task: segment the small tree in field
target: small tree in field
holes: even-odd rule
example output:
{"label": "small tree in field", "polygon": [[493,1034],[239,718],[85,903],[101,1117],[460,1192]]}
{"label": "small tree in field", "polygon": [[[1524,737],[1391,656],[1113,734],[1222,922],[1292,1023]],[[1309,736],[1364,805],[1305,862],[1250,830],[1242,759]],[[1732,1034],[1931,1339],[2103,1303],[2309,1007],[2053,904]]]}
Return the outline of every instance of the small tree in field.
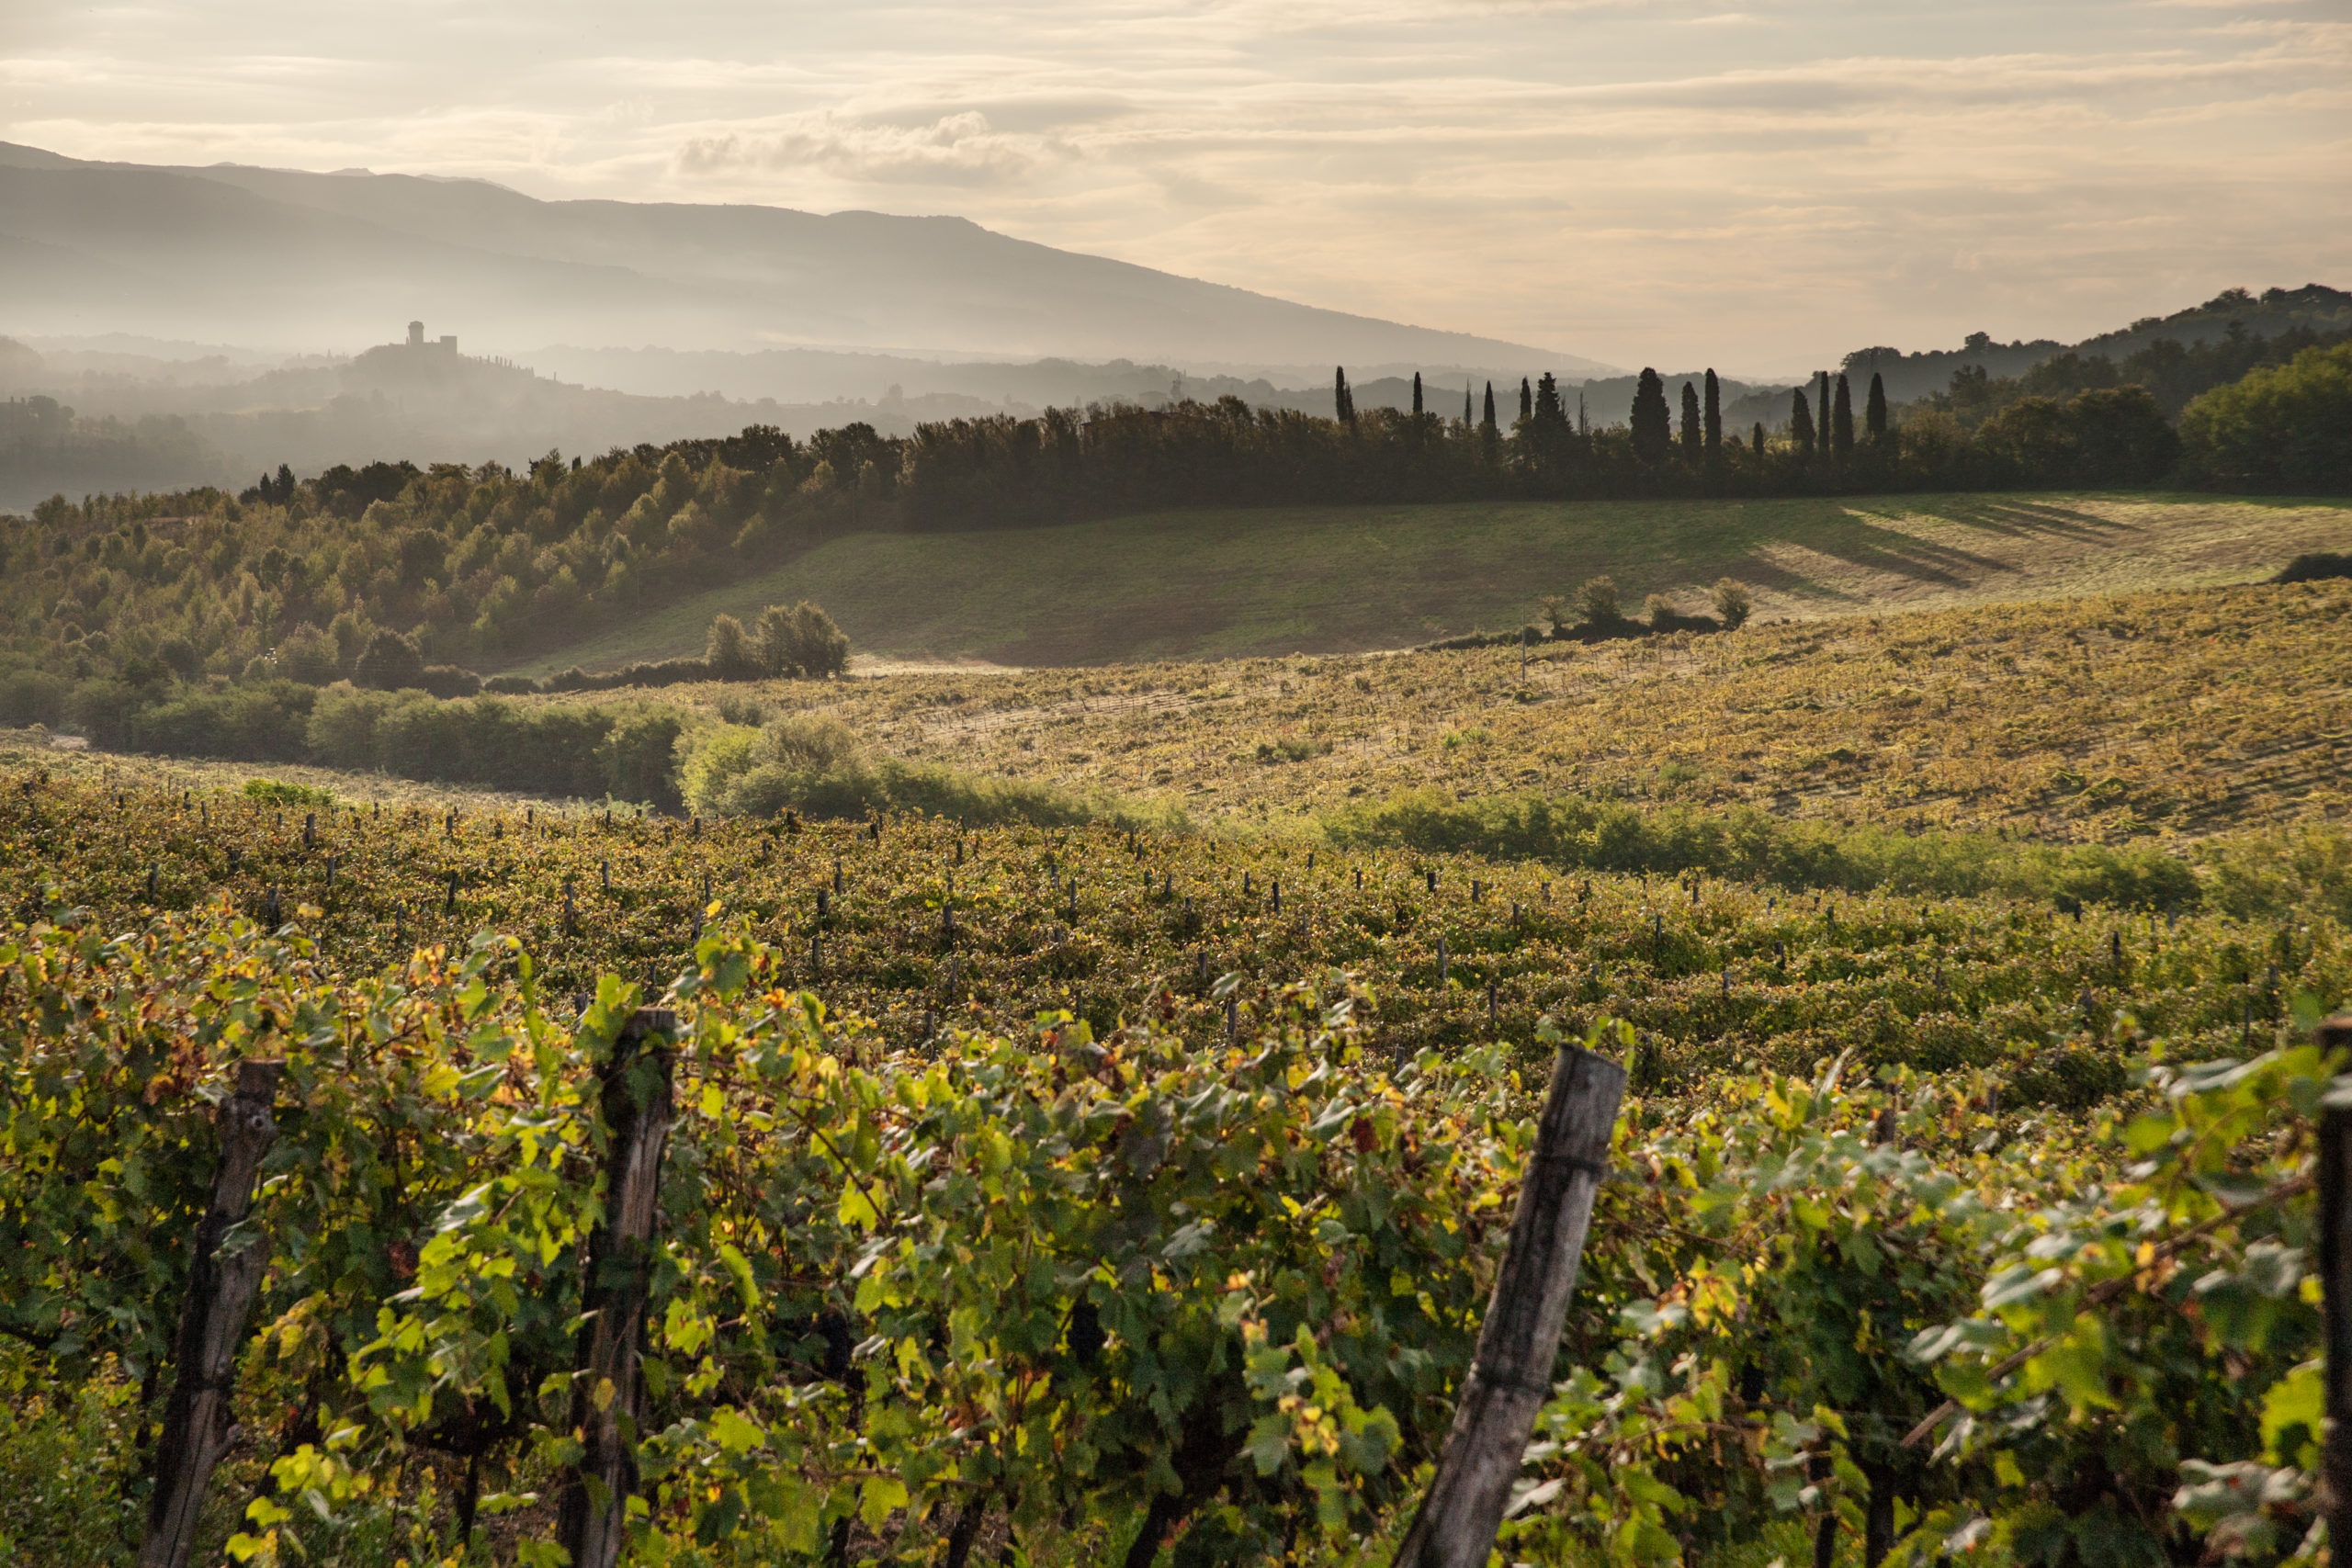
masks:
{"label": "small tree in field", "polygon": [[1736,581],[1724,576],[1713,586],[1713,599],[1717,616],[1726,629],[1737,630],[1749,617],[1752,611],[1752,602],[1747,590]]}
{"label": "small tree in field", "polygon": [[844,672],[850,651],[849,638],[820,606],[806,600],[791,607],[770,605],[757,622],[755,643],[758,664],[769,675],[805,675],[815,679]]}
{"label": "small tree in field", "polygon": [[762,672],[752,641],[740,622],[733,615],[721,614],[711,622],[705,660],[713,677],[719,680],[744,680],[757,678]]}
{"label": "small tree in field", "polygon": [[1555,637],[1560,634],[1568,618],[1569,604],[1566,597],[1556,594],[1544,595],[1539,602],[1541,615]]}
{"label": "small tree in field", "polygon": [[1653,592],[1645,598],[1645,614],[1653,630],[1663,632],[1671,629],[1679,615],[1679,611],[1671,599],[1664,593]]}
{"label": "small tree in field", "polygon": [[1618,589],[1611,577],[1603,574],[1581,585],[1577,596],[1578,607],[1587,622],[1598,625],[1611,625],[1621,619],[1621,605]]}

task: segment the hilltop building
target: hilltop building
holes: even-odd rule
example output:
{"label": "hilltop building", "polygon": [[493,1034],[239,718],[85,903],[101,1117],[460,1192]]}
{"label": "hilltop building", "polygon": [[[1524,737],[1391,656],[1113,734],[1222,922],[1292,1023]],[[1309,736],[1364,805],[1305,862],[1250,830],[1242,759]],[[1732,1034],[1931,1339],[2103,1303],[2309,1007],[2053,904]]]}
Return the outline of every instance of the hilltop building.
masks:
{"label": "hilltop building", "polygon": [[455,356],[458,349],[458,338],[453,334],[444,334],[434,343],[428,343],[424,336],[424,323],[420,321],[412,321],[408,325],[406,346],[413,351],[438,353]]}

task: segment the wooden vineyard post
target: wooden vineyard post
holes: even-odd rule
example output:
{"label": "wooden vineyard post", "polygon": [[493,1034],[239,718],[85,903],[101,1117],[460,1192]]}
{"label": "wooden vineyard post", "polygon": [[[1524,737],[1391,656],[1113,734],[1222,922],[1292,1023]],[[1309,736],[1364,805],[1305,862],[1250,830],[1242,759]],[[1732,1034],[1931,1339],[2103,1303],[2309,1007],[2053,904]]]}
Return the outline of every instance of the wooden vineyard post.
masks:
{"label": "wooden vineyard post", "polygon": [[222,1237],[248,1214],[262,1161],[277,1136],[272,1107],[283,1066],[276,1062],[241,1061],[234,1093],[219,1113],[220,1156],[212,1201],[198,1230],[175,1346],[175,1381],[155,1452],[155,1480],[138,1568],[182,1568],[188,1562],[211,1471],[228,1446],[234,1366],[253,1303],[271,1253],[266,1240],[255,1236],[233,1255],[219,1256]]}
{"label": "wooden vineyard post", "polygon": [[1578,1271],[1579,1258],[1626,1079],[1625,1069],[1577,1047],[1564,1047],[1558,1056],[1497,1283],[1432,1483],[1394,1561],[1397,1568],[1485,1568],[1538,1413],[1551,1393],[1551,1371]]}
{"label": "wooden vineyard post", "polygon": [[[2321,1203],[2320,1269],[2324,1288],[2324,1356],[2326,1418],[2320,1468],[2320,1501],[2328,1521],[2330,1541],[2352,1540],[2352,1108],[2327,1107],[2322,1111],[2318,1173]],[[2316,1032],[2322,1049],[2352,1048],[2352,1013],[2325,1020]]]}
{"label": "wooden vineyard post", "polygon": [[673,1013],[640,1008],[622,1029],[609,1058],[599,1066],[603,1116],[610,1136],[605,1165],[607,1183],[604,1219],[590,1235],[571,1417],[583,1452],[564,1481],[559,1509],[560,1536],[573,1568],[611,1568],[618,1562],[626,1533],[626,1506],[636,1486],[640,1360],[660,1167],[673,1116],[672,1086]]}

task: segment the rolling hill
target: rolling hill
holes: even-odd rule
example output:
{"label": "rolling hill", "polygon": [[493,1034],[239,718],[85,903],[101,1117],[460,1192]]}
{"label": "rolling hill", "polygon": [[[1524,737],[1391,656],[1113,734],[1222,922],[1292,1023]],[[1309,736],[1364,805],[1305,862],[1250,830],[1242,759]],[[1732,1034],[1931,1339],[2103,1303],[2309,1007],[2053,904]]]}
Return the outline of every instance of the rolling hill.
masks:
{"label": "rolling hill", "polygon": [[578,638],[516,668],[532,675],[700,653],[713,615],[755,616],[763,605],[812,597],[828,607],[862,652],[885,658],[1052,665],[1374,650],[1519,625],[1536,615],[1538,599],[1608,571],[1635,612],[1653,591],[1674,595],[1685,612],[1703,609],[1710,584],[1729,574],[1752,587],[1759,618],[1805,618],[1864,611],[1932,608],[2259,581],[2301,550],[2342,548],[2352,529],[2352,505],[2135,494],[2113,496],[1923,496],[1733,501],[1466,502],[1408,506],[1240,509],[1148,514],[1046,527],[850,535],[825,541],[788,564],[616,624],[582,626]]}

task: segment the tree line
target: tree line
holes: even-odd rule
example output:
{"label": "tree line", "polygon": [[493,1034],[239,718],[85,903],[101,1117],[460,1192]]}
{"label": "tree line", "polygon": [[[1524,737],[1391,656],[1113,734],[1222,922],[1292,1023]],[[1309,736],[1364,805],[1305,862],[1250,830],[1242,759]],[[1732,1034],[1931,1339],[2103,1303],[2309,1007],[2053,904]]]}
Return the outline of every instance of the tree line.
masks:
{"label": "tree line", "polygon": [[[2158,393],[2137,382],[2001,394],[1982,418],[1962,417],[1962,378],[1943,406],[1891,406],[1880,378],[1825,373],[1793,392],[1781,426],[1729,427],[1713,373],[1676,388],[1645,370],[1627,424],[1596,428],[1552,375],[1522,382],[1509,423],[1510,392],[1465,393],[1460,418],[1438,412],[1418,384],[1411,410],[1357,409],[1342,369],[1335,375],[1335,418],[1251,407],[1234,397],[1151,410],[1118,405],[929,424],[900,440],[857,423],[799,441],[775,428],[568,459],[553,452],[522,468],[379,462],[300,479],[283,467],[236,495],[217,489],[47,500],[28,518],[0,519],[0,723],[46,716],[42,682],[107,679],[154,690],[220,681],[351,678],[381,632],[404,639],[425,668],[481,667],[571,638],[584,616],[628,616],[761,569],[845,531],[1039,524],[1150,508],[1577,497],[1770,496],[1887,491],[2175,484],[2319,493],[2352,490],[2352,343],[2306,348],[2188,400],[2176,429]],[[2107,379],[2088,360],[2048,375]]]}

